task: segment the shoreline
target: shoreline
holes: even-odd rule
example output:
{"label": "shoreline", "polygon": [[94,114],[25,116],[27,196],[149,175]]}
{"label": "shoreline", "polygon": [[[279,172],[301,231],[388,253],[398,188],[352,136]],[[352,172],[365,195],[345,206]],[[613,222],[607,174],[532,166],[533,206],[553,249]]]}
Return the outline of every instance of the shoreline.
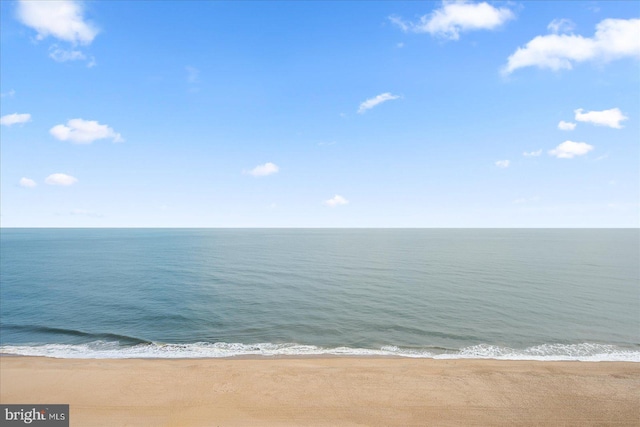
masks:
{"label": "shoreline", "polygon": [[417,357],[398,355],[369,355],[347,354],[311,354],[269,355],[243,354],[239,355],[212,357],[123,357],[119,358],[115,357],[97,357],[93,358],[89,357],[64,357],[33,355],[28,355],[0,352],[0,359],[4,357],[13,358],[26,358],[59,360],[110,361],[129,361],[138,360],[159,361],[163,360],[167,361],[176,360],[184,361],[247,360],[285,360],[308,359],[372,359],[442,361],[458,361],[467,362],[484,361],[507,362],[558,363],[584,363],[589,364],[596,363],[605,363],[640,364],[640,360],[585,360],[563,359],[540,360],[538,359],[505,359],[486,357],[487,358],[475,357],[454,357],[448,358],[426,357]]}
{"label": "shoreline", "polygon": [[322,358],[345,357],[450,360],[488,360],[558,362],[567,361],[598,362],[625,362],[640,363],[640,348],[637,344],[629,346],[586,342],[570,344],[540,344],[520,349],[486,344],[477,344],[462,348],[443,351],[439,348],[402,348],[394,346],[383,346],[379,348],[335,347],[324,347],[291,343],[278,344],[270,343],[245,344],[237,343],[210,343],[202,342],[179,344],[151,342],[137,345],[121,346],[117,343],[105,343],[98,341],[92,343],[82,344],[0,345],[0,354],[67,359],[103,359],[108,360],[151,359],[187,359],[280,358],[296,358],[317,357]]}
{"label": "shoreline", "polygon": [[191,359],[59,359],[35,356],[0,357],[0,400],[4,403],[69,403],[71,426],[115,425],[220,426],[271,425],[476,425],[638,425],[640,421],[640,365],[634,362],[533,361],[482,359],[418,359],[399,357],[366,357],[338,356],[282,357],[250,355],[246,357]]}

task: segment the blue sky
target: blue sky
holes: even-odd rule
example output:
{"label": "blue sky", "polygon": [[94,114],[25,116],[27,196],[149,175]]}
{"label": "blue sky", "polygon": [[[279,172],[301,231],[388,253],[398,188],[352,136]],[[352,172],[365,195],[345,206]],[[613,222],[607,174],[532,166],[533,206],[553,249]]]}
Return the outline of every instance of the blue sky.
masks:
{"label": "blue sky", "polygon": [[0,3],[1,33],[1,226],[6,227],[638,227],[640,223],[640,6],[636,1],[538,2],[347,2],[299,1],[279,2],[131,1],[52,2],[4,1]]}

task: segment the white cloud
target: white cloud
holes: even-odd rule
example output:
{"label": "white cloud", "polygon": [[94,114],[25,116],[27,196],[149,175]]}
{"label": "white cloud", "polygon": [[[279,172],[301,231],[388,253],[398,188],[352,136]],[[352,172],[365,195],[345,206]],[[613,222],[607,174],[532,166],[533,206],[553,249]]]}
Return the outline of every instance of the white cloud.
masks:
{"label": "white cloud", "polygon": [[507,65],[502,70],[503,74],[508,74],[519,68],[533,66],[555,70],[566,69],[571,69],[574,63],[589,61],[595,61],[606,62],[627,57],[640,57],[640,19],[605,19],[596,25],[596,32],[592,38],[586,38],[580,35],[552,34],[536,37],[530,41],[523,47],[519,48],[508,59]]}
{"label": "white cloud", "polygon": [[50,185],[69,186],[77,182],[78,182],[77,178],[63,173],[55,173],[50,175],[45,179],[45,183]]}
{"label": "white cloud", "polygon": [[418,22],[414,23],[404,21],[400,18],[395,16],[390,17],[391,22],[397,25],[405,32],[428,33],[432,35],[458,41],[461,32],[477,30],[494,30],[515,17],[512,11],[506,8],[497,8],[485,2],[475,3],[466,0],[454,1],[444,0],[441,8],[427,15],[422,16]]}
{"label": "white cloud", "polygon": [[96,140],[109,138],[116,142],[124,142],[122,136],[107,125],[102,125],[95,121],[84,120],[79,118],[69,120],[66,125],[61,124],[57,125],[50,129],[50,134],[59,140],[82,144],[89,144]]}
{"label": "white cloud", "polygon": [[523,156],[528,157],[537,157],[541,155],[542,151],[542,149],[540,149],[536,151],[527,152],[523,152]]}
{"label": "white cloud", "polygon": [[563,19],[555,19],[546,27],[550,32],[555,34],[572,32],[575,28],[575,23],[569,19],[561,18]]}
{"label": "white cloud", "polygon": [[6,126],[11,126],[15,124],[19,124],[28,122],[32,119],[30,114],[21,114],[15,113],[13,114],[5,115],[0,118],[0,124]]}
{"label": "white cloud", "polygon": [[576,156],[581,156],[586,154],[594,149],[593,146],[583,142],[576,142],[568,140],[558,145],[555,149],[548,151],[549,155],[554,156],[558,158],[566,158],[570,159]]}
{"label": "white cloud", "polygon": [[500,160],[495,162],[495,165],[500,168],[506,168],[510,166],[510,160]]}
{"label": "white cloud", "polygon": [[575,110],[575,120],[582,122],[586,122],[601,126],[606,126],[618,129],[622,128],[620,122],[629,119],[617,108],[607,110],[583,112],[583,109],[579,109]]}
{"label": "white cloud", "polygon": [[370,109],[380,104],[390,100],[395,100],[401,97],[394,95],[388,92],[376,96],[376,97],[368,99],[360,104],[358,111],[361,114]]}
{"label": "white cloud", "polygon": [[339,195],[335,195],[334,197],[325,201],[324,200],[324,204],[330,207],[334,207],[342,205],[345,205],[349,203],[349,201],[343,197]]}
{"label": "white cloud", "polygon": [[244,172],[248,174],[256,177],[267,176],[279,172],[279,167],[273,163],[268,162],[264,164],[256,166],[256,167],[249,171]]}
{"label": "white cloud", "polygon": [[10,98],[14,97],[15,93],[16,93],[15,90],[12,89],[5,93],[0,93],[0,97],[2,98],[6,97],[10,97]]}
{"label": "white cloud", "polygon": [[24,177],[20,179],[19,184],[21,186],[27,188],[31,188],[36,187],[37,184],[36,183],[34,180]]}
{"label": "white cloud", "polygon": [[561,121],[557,124],[558,129],[568,131],[574,130],[576,126],[576,123]]}
{"label": "white cloud", "polygon": [[49,57],[53,59],[58,62],[63,62],[81,60],[85,60],[86,58],[83,52],[76,50],[67,50],[60,48],[56,45],[52,45],[49,50]]}
{"label": "white cloud", "polygon": [[90,44],[98,33],[97,28],[85,20],[83,14],[84,11],[81,3],[77,1],[67,0],[48,0],[46,1],[20,0],[18,4],[17,13],[18,20],[25,25],[32,28],[38,32],[37,38],[41,40],[49,36],[75,44],[82,44],[86,45]]}
{"label": "white cloud", "polygon": [[415,31],[414,26],[415,28],[416,24],[410,23],[405,21],[401,18],[397,16],[393,15],[388,18],[391,22],[399,27],[402,31],[407,32],[412,30]]}

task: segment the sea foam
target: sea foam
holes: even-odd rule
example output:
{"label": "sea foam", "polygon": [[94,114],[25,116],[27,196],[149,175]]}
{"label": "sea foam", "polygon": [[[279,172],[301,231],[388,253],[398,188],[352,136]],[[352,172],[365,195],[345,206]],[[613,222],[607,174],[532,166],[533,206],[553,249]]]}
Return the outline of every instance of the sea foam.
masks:
{"label": "sea foam", "polygon": [[86,344],[0,345],[0,353],[28,356],[40,356],[56,358],[123,359],[134,358],[223,358],[243,356],[273,357],[282,356],[370,356],[445,359],[488,359],[511,360],[562,361],[613,361],[640,362],[640,350],[625,349],[611,345],[590,343],[574,344],[546,344],[520,349],[483,344],[466,347],[456,351],[445,352],[428,349],[410,349],[393,346],[384,346],[378,349],[339,347],[328,348],[291,343],[278,344],[270,343],[245,344],[239,343],[209,343],[203,342],[184,344],[172,344],[156,343],[122,346],[119,342],[107,341],[96,341]]}

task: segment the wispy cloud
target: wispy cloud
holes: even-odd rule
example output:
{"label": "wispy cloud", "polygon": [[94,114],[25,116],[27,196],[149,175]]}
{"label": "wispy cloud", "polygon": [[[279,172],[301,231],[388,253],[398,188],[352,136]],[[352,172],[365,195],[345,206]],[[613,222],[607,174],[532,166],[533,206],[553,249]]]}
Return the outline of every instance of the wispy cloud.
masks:
{"label": "wispy cloud", "polygon": [[85,54],[78,50],[66,50],[61,48],[56,45],[52,45],[49,50],[49,57],[58,62],[65,62],[70,61],[85,60],[86,58]]}
{"label": "wispy cloud", "polygon": [[12,98],[15,96],[16,91],[12,89],[5,93],[0,93],[0,97],[3,98],[7,97]]}
{"label": "wispy cloud", "polygon": [[563,18],[561,19],[555,19],[546,27],[550,32],[555,34],[572,32],[575,28],[575,23],[569,19]]}
{"label": "wispy cloud", "polygon": [[387,93],[383,93],[367,100],[361,103],[357,112],[360,114],[362,114],[368,110],[373,108],[376,106],[388,101],[393,100],[400,98],[400,96],[393,95],[388,92]]}
{"label": "wispy cloud", "polygon": [[548,152],[552,156],[559,158],[563,158],[570,159],[575,157],[584,155],[593,150],[594,148],[593,146],[583,142],[576,142],[567,140]]}
{"label": "wispy cloud", "polygon": [[478,30],[492,30],[501,26],[506,22],[516,17],[509,8],[497,8],[485,2],[475,3],[466,0],[456,1],[448,1],[444,0],[441,8],[421,17],[418,22],[408,22],[397,16],[390,16],[390,21],[406,32],[426,33],[451,40],[458,40],[462,32]]}
{"label": "wispy cloud", "polygon": [[33,188],[37,186],[37,184],[34,180],[24,177],[20,179],[19,184],[22,187],[29,188]]}
{"label": "wispy cloud", "polygon": [[19,0],[17,10],[17,18],[23,24],[33,29],[37,32],[37,39],[41,40],[49,36],[75,44],[82,44],[87,45],[91,43],[99,31],[93,24],[85,20],[84,16],[84,10],[81,2],[68,0],[46,1],[39,1]]}
{"label": "wispy cloud", "polygon": [[279,172],[279,167],[273,163],[268,162],[264,164],[256,166],[256,167],[248,171],[244,171],[244,173],[257,177],[267,176]]}
{"label": "wispy cloud", "polygon": [[523,47],[519,48],[508,58],[506,66],[502,70],[503,74],[509,74],[520,68],[534,66],[539,68],[555,70],[566,69],[572,69],[573,64],[588,61],[607,62],[627,57],[640,57],[640,19],[606,19],[597,24],[594,36],[590,38],[571,34],[552,34],[535,37]]}
{"label": "wispy cloud", "polygon": [[77,178],[63,173],[55,173],[50,175],[45,179],[45,183],[49,185],[68,186],[72,185],[78,182]]}
{"label": "wispy cloud", "polygon": [[541,155],[542,151],[542,149],[540,149],[536,151],[524,152],[523,151],[523,156],[528,157],[537,157]]}
{"label": "wispy cloud", "polygon": [[609,153],[608,152],[604,154],[595,158],[594,161],[600,161],[608,158],[609,157]]}
{"label": "wispy cloud", "polygon": [[618,108],[614,108],[608,110],[583,112],[583,109],[579,109],[575,110],[575,120],[582,122],[585,122],[600,126],[606,126],[618,129],[622,128],[621,122],[628,119]]}
{"label": "wispy cloud", "polygon": [[349,203],[349,201],[342,196],[336,194],[333,198],[324,201],[324,204],[330,207],[336,207],[341,205],[345,205]]}
{"label": "wispy cloud", "polygon": [[69,120],[66,125],[61,124],[57,125],[50,129],[50,134],[59,140],[80,144],[89,144],[100,139],[112,139],[112,141],[117,143],[125,141],[120,134],[116,132],[109,126],[100,124],[96,121],[84,120],[79,118]]}
{"label": "wispy cloud", "polygon": [[31,115],[26,113],[22,114],[15,113],[13,114],[5,115],[0,118],[0,124],[6,126],[11,126],[15,124],[20,124],[25,123],[31,121]]}
{"label": "wispy cloud", "polygon": [[510,165],[510,160],[500,160],[495,162],[495,165],[500,168],[508,168]]}

